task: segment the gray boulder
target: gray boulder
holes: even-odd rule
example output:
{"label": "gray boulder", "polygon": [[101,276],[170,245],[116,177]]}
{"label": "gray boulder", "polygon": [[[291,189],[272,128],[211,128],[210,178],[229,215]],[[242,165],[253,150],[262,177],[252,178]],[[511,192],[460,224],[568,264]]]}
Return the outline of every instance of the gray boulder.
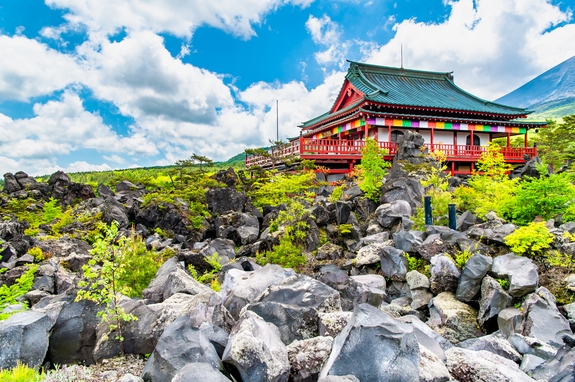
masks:
{"label": "gray boulder", "polygon": [[280,284],[271,286],[251,304],[247,305],[246,309],[255,313],[268,322],[277,326],[281,334],[282,341],[287,345],[294,341],[315,337],[319,335],[318,321],[320,313],[332,312],[341,310],[340,294],[332,288],[305,275],[296,275],[285,280]]}
{"label": "gray boulder", "polygon": [[231,331],[229,341],[222,358],[227,370],[238,380],[254,382],[287,382],[290,371],[287,347],[282,342],[278,328],[274,325],[265,321],[254,312],[246,311]]}
{"label": "gray boulder", "polygon": [[213,188],[206,192],[206,197],[208,209],[214,216],[223,214],[230,211],[239,212],[243,212],[247,199],[244,193],[236,191],[234,188],[227,187],[225,188]]}
{"label": "gray boulder", "polygon": [[317,251],[316,258],[318,260],[338,260],[344,258],[344,250],[341,246],[328,242],[320,247]]}
{"label": "gray boulder", "polygon": [[447,366],[452,377],[457,379],[460,382],[474,382],[478,381],[487,382],[534,382],[536,381],[520,370],[518,365],[512,361],[498,355],[485,351],[475,351],[454,347],[446,351],[447,361]]}
{"label": "gray boulder", "polygon": [[415,177],[393,177],[392,175],[391,179],[387,180],[382,187],[382,195],[379,200],[380,204],[389,203],[396,201],[403,201],[408,203],[413,210],[419,207],[422,207],[422,202],[424,194],[424,189],[419,179]]}
{"label": "gray boulder", "polygon": [[412,213],[412,208],[408,202],[404,200],[396,200],[382,204],[378,207],[375,212],[376,218],[379,224],[384,228],[390,229],[394,227],[404,219],[409,219]]}
{"label": "gray boulder", "polygon": [[521,333],[523,332],[523,326],[524,318],[523,313],[516,308],[510,307],[504,309],[500,311],[497,317],[497,322],[499,330],[507,337],[511,336],[512,334]]}
{"label": "gray boulder", "polygon": [[555,358],[557,354],[557,348],[547,344],[535,338],[527,337],[520,334],[513,334],[507,339],[519,353],[523,355],[530,354],[536,356],[545,360],[550,360]]}
{"label": "gray boulder", "polygon": [[298,382],[311,381],[316,381],[326,360],[330,356],[333,341],[333,337],[316,337],[308,339],[294,342],[287,346],[290,368],[290,381]]}
{"label": "gray boulder", "polygon": [[446,382],[451,379],[449,371],[442,361],[433,352],[429,350],[424,346],[420,344],[419,346],[420,354],[419,382]]}
{"label": "gray boulder", "polygon": [[292,269],[286,269],[274,264],[268,264],[263,267],[254,271],[244,271],[236,269],[230,269],[226,274],[224,282],[221,287],[220,293],[223,297],[223,304],[235,319],[238,319],[241,311],[243,307],[252,302],[269,287],[273,285],[278,285],[288,278],[296,274]]}
{"label": "gray boulder", "polygon": [[492,329],[496,328],[495,324],[498,316],[501,311],[512,306],[513,304],[513,298],[507,293],[503,289],[497,281],[489,276],[485,276],[481,285],[481,298],[479,305],[478,319],[483,328]]}
{"label": "gray boulder", "polygon": [[451,259],[444,255],[437,255],[432,257],[430,261],[431,263],[430,271],[431,271],[430,285],[431,290],[434,294],[438,294],[442,292],[455,292],[459,281],[460,271]]}
{"label": "gray boulder", "polygon": [[231,240],[238,246],[254,243],[258,238],[260,225],[257,217],[248,213],[234,212],[229,212],[215,218],[215,228],[217,237]]}
{"label": "gray boulder", "polygon": [[474,214],[469,211],[466,211],[460,215],[457,219],[456,224],[456,229],[459,231],[465,232],[466,231],[477,223],[477,218]]}
{"label": "gray boulder", "polygon": [[171,382],[228,382],[231,380],[225,376],[218,370],[214,368],[211,364],[203,362],[192,362],[186,364],[174,377]]}
{"label": "gray boulder", "polygon": [[483,350],[493,353],[508,359],[518,364],[521,362],[522,357],[520,353],[509,343],[501,332],[495,332],[495,333],[485,336],[464,341],[457,344],[458,347],[470,350],[478,351]]}
{"label": "gray boulder", "polygon": [[4,185],[3,192],[9,194],[19,191],[23,188],[21,186],[18,182],[12,173],[6,173],[3,175],[4,179]]}
{"label": "gray boulder", "polygon": [[396,248],[411,253],[416,253],[419,249],[423,242],[424,232],[418,231],[407,231],[404,230],[393,233],[392,235]]}
{"label": "gray boulder", "polygon": [[340,201],[336,201],[335,206],[336,207],[335,212],[336,220],[338,225],[342,224],[346,224],[351,213],[351,209],[352,205],[350,202]]}
{"label": "gray boulder", "polygon": [[546,288],[540,287],[533,293],[529,295],[523,304],[525,319],[523,334],[524,336],[533,337],[552,346],[560,347],[564,344],[563,336],[573,334],[567,321],[564,316],[560,314],[555,304],[555,298]]}
{"label": "gray boulder", "polygon": [[420,359],[419,346],[412,327],[397,320],[383,312],[367,304],[361,304],[356,307],[349,323],[341,333],[335,338],[331,354],[320,375],[320,379],[330,376],[341,376],[352,375],[361,381],[418,381]]}
{"label": "gray boulder", "polygon": [[456,298],[461,301],[468,302],[472,301],[480,291],[482,279],[490,269],[493,261],[491,257],[479,254],[475,254],[467,261],[461,274],[456,291]]}
{"label": "gray boulder", "polygon": [[525,257],[521,257],[511,253],[494,258],[491,273],[496,278],[508,279],[510,283],[509,294],[515,297],[521,297],[535,290],[538,285],[539,279],[537,266],[529,259]]}
{"label": "gray boulder", "polygon": [[344,311],[351,311],[356,304],[363,303],[368,303],[374,306],[379,307],[386,297],[385,292],[385,280],[382,276],[374,275],[348,276],[346,272],[341,270],[335,265],[326,265],[321,268],[317,280],[340,292],[341,306]]}
{"label": "gray boulder", "polygon": [[446,360],[445,351],[453,346],[450,341],[437,333],[417,317],[413,315],[407,315],[397,319],[400,321],[409,324],[412,326],[420,347],[424,347],[428,350],[432,352],[443,362]]}
{"label": "gray boulder", "polygon": [[343,312],[319,313],[319,335],[323,337],[328,336],[334,338],[342,331],[349,322],[352,315],[352,311],[341,311]]}
{"label": "gray boulder", "polygon": [[233,241],[228,239],[216,238],[210,242],[200,250],[200,254],[206,257],[210,257],[216,253],[218,257],[219,262],[223,265],[227,264],[231,260],[235,258],[235,246]]}
{"label": "gray boulder", "polygon": [[75,293],[72,291],[63,298],[64,302],[53,327],[49,345],[47,359],[54,364],[63,364],[80,363],[93,364],[95,361],[93,357],[93,352],[96,345],[96,328],[100,320],[97,314],[102,308],[91,301],[87,300],[81,300],[74,303]]}
{"label": "gray boulder", "polygon": [[54,323],[46,314],[34,311],[26,311],[13,315],[4,321],[0,321],[0,341],[1,345],[0,354],[0,369],[6,370],[16,367],[18,363],[24,364],[31,368],[39,368],[43,363],[48,349],[50,332]]}
{"label": "gray boulder", "polygon": [[371,243],[363,247],[358,250],[357,255],[355,259],[355,266],[358,267],[375,264],[380,261],[380,253],[383,247],[392,245],[392,242],[388,241],[381,243]]}
{"label": "gray boulder", "polygon": [[408,263],[403,251],[399,249],[389,246],[384,246],[380,248],[380,255],[381,271],[384,276],[396,281],[404,281],[408,270]]}
{"label": "gray boulder", "polygon": [[143,290],[142,295],[149,303],[158,303],[163,301],[176,293],[186,293],[192,295],[198,294],[204,292],[212,292],[210,288],[205,285],[198,282],[190,275],[178,261],[176,257],[172,257],[163,264],[157,271],[154,279],[152,280],[147,288]]}
{"label": "gray boulder", "polygon": [[142,372],[142,378],[148,382],[156,382],[171,381],[181,369],[189,363],[195,362],[206,363],[210,365],[215,369],[219,369],[221,363],[217,353],[214,347],[198,328],[192,327],[191,323],[188,317],[182,316],[177,319],[164,331],[146,364]]}
{"label": "gray boulder", "polygon": [[430,317],[427,323],[432,329],[453,343],[457,343],[468,339],[482,336],[483,334],[479,329],[479,324],[477,320],[477,311],[470,306],[457,300],[453,294],[449,292],[442,292],[431,300],[429,304],[430,310]]}

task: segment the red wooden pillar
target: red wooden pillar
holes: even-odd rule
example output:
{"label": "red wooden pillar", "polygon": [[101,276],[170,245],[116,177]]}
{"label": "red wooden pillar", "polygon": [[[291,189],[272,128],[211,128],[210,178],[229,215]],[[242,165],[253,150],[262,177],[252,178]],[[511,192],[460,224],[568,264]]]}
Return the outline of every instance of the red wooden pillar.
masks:
{"label": "red wooden pillar", "polygon": [[[391,125],[388,125],[388,137],[387,141],[388,143],[391,142]],[[390,145],[389,147],[391,147]]]}
{"label": "red wooden pillar", "polygon": [[[457,131],[454,131],[453,134],[453,151],[454,155],[457,155]],[[452,177],[453,175],[453,170],[452,172]],[[453,162],[452,163],[453,165]]]}
{"label": "red wooden pillar", "polygon": [[511,147],[510,146],[510,132],[508,132],[507,135],[507,148]]}
{"label": "red wooden pillar", "polygon": [[455,174],[455,162],[451,162],[451,176],[454,176]]}
{"label": "red wooden pillar", "polygon": [[528,130],[526,130],[524,137],[524,147],[527,148],[528,146]]}
{"label": "red wooden pillar", "polygon": [[364,140],[367,141],[369,135],[368,130],[369,132],[369,125],[367,117],[365,117],[364,122],[365,120],[364,136]]}
{"label": "red wooden pillar", "polygon": [[431,150],[433,153],[434,149],[434,129],[432,126],[431,131],[431,137],[430,142]]}

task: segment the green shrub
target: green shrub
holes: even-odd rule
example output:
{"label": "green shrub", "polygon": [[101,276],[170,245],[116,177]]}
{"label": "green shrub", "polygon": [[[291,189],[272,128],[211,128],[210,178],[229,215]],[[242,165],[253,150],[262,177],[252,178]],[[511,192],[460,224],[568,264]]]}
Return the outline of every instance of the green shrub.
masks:
{"label": "green shrub", "polygon": [[219,272],[221,271],[222,265],[219,260],[219,256],[217,252],[215,252],[209,257],[204,257],[204,261],[205,261],[211,266],[211,270],[204,272],[204,274],[200,275],[192,264],[189,264],[187,268],[193,278],[197,281],[204,284],[210,284],[211,288],[216,291],[220,291],[220,285],[216,277]]}
{"label": "green shrub", "polygon": [[305,264],[307,260],[301,249],[293,244],[292,239],[288,234],[281,237],[278,245],[274,246],[272,250],[256,255],[256,260],[259,264],[264,265],[269,263],[282,265],[282,267],[293,268]]}
{"label": "green shrub", "polygon": [[355,172],[357,175],[359,183],[359,187],[364,193],[367,198],[377,202],[381,193],[382,182],[387,172],[387,168],[391,167],[390,163],[384,160],[387,151],[380,148],[378,142],[372,138],[368,138],[365,143],[365,146],[361,149],[362,155],[361,164],[355,167]]}
{"label": "green shrub", "polygon": [[533,222],[528,225],[519,228],[509,235],[505,237],[504,242],[510,248],[512,252],[518,255],[525,255],[523,254],[535,255],[548,248],[549,248],[555,237],[549,232],[544,222]]}
{"label": "green shrub", "polygon": [[120,257],[121,265],[126,271],[122,272],[118,275],[118,283],[121,293],[129,297],[141,297],[143,289],[147,288],[159,268],[172,254],[169,250],[160,252],[154,249],[148,250],[143,239],[136,235],[132,229],[131,236],[119,242],[119,250],[123,255]]}
{"label": "green shrub", "polygon": [[45,375],[43,373],[39,372],[35,369],[31,368],[24,364],[18,363],[16,367],[8,370],[4,370],[0,369],[0,381],[5,382],[26,382],[41,381]]}
{"label": "green shrub", "polygon": [[[39,266],[36,264],[30,264],[32,265],[27,265],[28,269],[21,277],[17,279],[13,285],[9,286],[3,284],[0,288],[0,312],[1,312],[8,306],[17,303],[17,299],[31,290],[34,282],[34,276]],[[8,318],[12,314],[17,312],[13,312],[11,313],[0,313],[0,321]],[[27,308],[24,303],[24,309],[28,309]]]}
{"label": "green shrub", "polygon": [[509,286],[509,281],[506,279],[495,279],[500,285],[504,290],[508,290]]}
{"label": "green shrub", "polygon": [[[532,178],[523,182],[516,188],[512,212],[513,219],[518,224],[522,225],[527,224],[532,221],[538,216],[546,220],[553,218],[558,214],[570,211],[569,208],[575,199],[575,188],[570,182],[566,174],[553,174],[547,175],[542,173],[540,178]],[[565,218],[570,218],[569,214],[566,214]]]}
{"label": "green shrub", "polygon": [[459,267],[457,268],[463,269],[466,263],[473,255],[472,253],[466,250],[462,251],[457,251],[454,255],[454,263]]}
{"label": "green shrub", "polygon": [[427,262],[422,258],[410,255],[409,253],[405,252],[404,255],[406,257],[408,264],[408,271],[416,270],[417,271],[429,277],[430,277],[430,273]]}
{"label": "green shrub", "polygon": [[91,251],[92,257],[87,264],[82,267],[84,274],[84,279],[77,284],[84,289],[79,291],[75,300],[90,300],[104,307],[97,314],[101,321],[107,324],[110,332],[116,332],[115,339],[119,340],[121,353],[123,353],[123,339],[122,329],[125,322],[137,320],[136,316],[129,314],[120,306],[122,287],[120,281],[126,273],[136,271],[127,267],[125,246],[126,238],[122,237],[118,238],[118,224],[114,222],[109,227],[102,223],[101,228],[103,233],[98,236]]}
{"label": "green shrub", "polygon": [[262,178],[253,184],[253,191],[249,194],[255,206],[260,207],[267,205],[276,206],[284,203],[288,203],[295,199],[310,199],[309,191],[324,183],[318,181],[316,175],[313,171],[305,171],[299,174],[278,173]]}
{"label": "green shrub", "polygon": [[340,200],[343,194],[343,186],[336,186],[329,197],[329,201],[333,203],[334,203]]}

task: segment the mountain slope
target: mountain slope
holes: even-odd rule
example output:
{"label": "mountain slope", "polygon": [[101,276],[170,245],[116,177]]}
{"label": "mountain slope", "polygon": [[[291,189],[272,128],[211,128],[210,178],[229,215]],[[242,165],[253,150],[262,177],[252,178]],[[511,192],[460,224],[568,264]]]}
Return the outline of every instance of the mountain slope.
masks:
{"label": "mountain slope", "polygon": [[563,100],[568,98],[575,97],[575,56],[549,70],[508,94],[496,100],[495,102],[518,107],[523,107],[540,112],[559,106],[551,101]]}

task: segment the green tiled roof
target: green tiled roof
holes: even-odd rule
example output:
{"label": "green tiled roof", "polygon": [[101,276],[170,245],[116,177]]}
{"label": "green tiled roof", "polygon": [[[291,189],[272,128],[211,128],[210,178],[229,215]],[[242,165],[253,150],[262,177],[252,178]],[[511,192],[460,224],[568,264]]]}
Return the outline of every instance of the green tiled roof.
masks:
{"label": "green tiled roof", "polygon": [[366,99],[371,101],[388,104],[467,111],[495,114],[520,115],[528,113],[525,109],[502,105],[481,99],[463,90],[454,84],[451,73],[430,72],[372,65],[354,62],[350,62],[350,67],[346,78],[357,88],[366,94]]}
{"label": "green tiled roof", "polygon": [[[481,99],[461,89],[455,84],[451,73],[423,71],[374,65],[349,61],[350,65],[346,78],[352,85],[365,94],[364,100],[389,105],[397,105],[480,113],[499,115],[506,119],[516,118],[521,115],[529,114],[530,112],[524,109],[499,104]],[[310,126],[330,116],[328,112],[302,124],[302,127]],[[337,111],[334,116],[341,111]]]}

